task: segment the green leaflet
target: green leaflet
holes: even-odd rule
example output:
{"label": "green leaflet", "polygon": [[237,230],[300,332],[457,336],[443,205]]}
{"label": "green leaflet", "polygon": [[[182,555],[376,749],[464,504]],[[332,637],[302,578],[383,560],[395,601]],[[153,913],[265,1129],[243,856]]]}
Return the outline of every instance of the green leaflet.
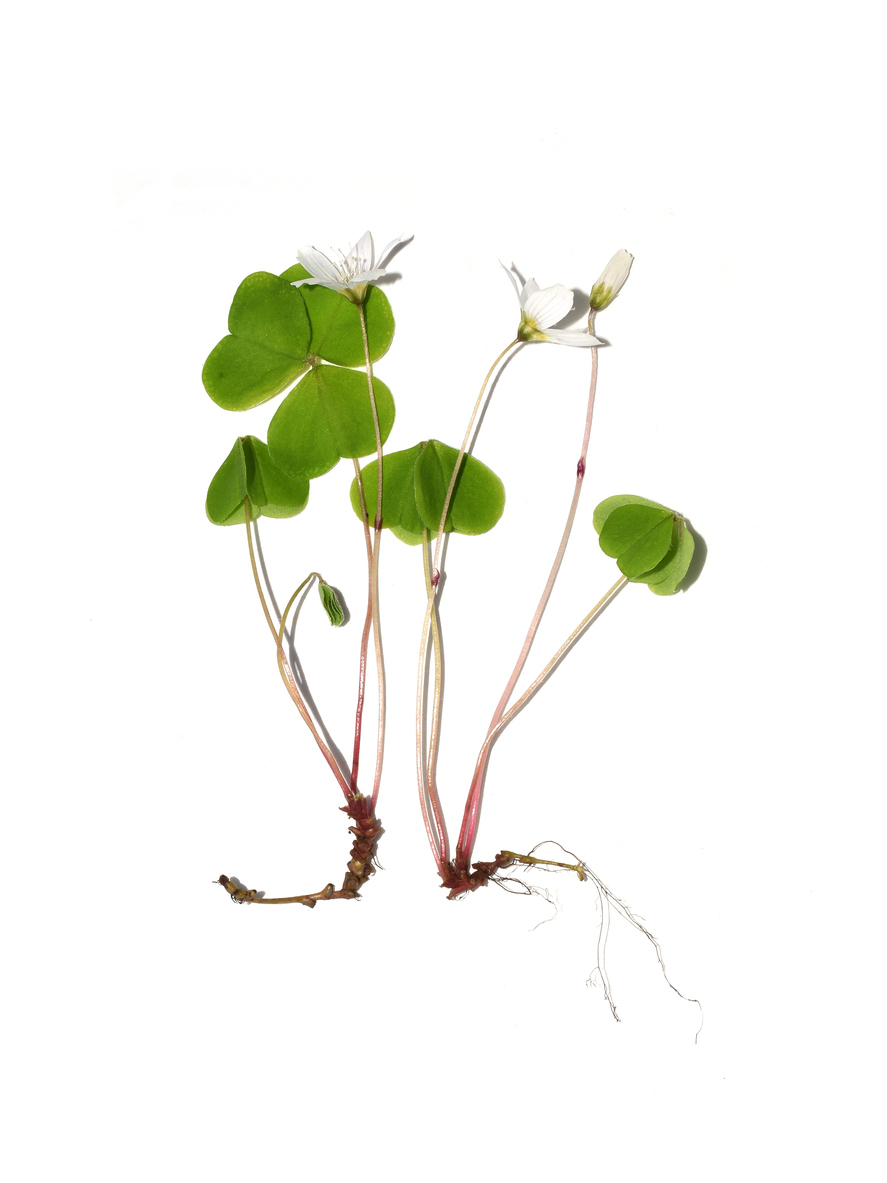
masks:
{"label": "green leaflet", "polygon": [[679,530],[679,539],[670,564],[666,564],[666,569],[663,573],[664,577],[658,581],[649,580],[650,591],[658,595],[670,595],[675,593],[686,575],[691,563],[695,548],[695,541],[685,522],[681,519],[676,525]]}
{"label": "green leaflet", "polygon": [[[436,535],[447,489],[459,451],[434,440],[422,442],[410,449],[386,455],[383,459],[383,523],[399,539],[410,544],[419,544],[424,529]],[[447,517],[445,530],[470,535],[485,533],[497,523],[504,509],[505,494],[502,482],[489,468],[467,454],[463,459]],[[361,470],[369,518],[374,519],[377,500],[377,461],[372,461]],[[362,517],[357,479],[351,485],[351,502],[356,514]]]}
{"label": "green leaflet", "polygon": [[202,375],[205,388],[212,399],[226,410],[244,410],[268,400],[291,384],[305,368],[311,331],[304,300],[298,290],[271,273],[257,272],[244,279],[235,294],[228,317],[229,334],[220,341],[207,358]]}
{"label": "green leaflet", "polygon": [[[339,292],[318,285],[304,284],[297,289],[305,303],[311,327],[309,353],[334,364],[349,367],[356,367],[365,365],[365,354],[358,308],[353,302]],[[364,303],[370,357],[373,362],[382,357],[390,347],[395,327],[393,313],[385,293],[377,287],[370,285]],[[297,263],[280,275],[280,279],[291,282],[308,276],[308,272]]]}
{"label": "green leaflet", "polygon": [[[269,425],[268,444],[275,463],[292,477],[309,480],[332,469],[342,457],[358,458],[376,451],[376,438],[365,373],[329,365],[319,365],[312,368],[282,402]],[[394,402],[389,388],[377,378],[373,382],[382,442],[388,438],[395,419]]]}
{"label": "green leaflet", "polygon": [[602,550],[611,557],[616,558],[620,570],[630,581],[646,583],[656,595],[673,595],[689,569],[695,546],[693,538],[684,520],[672,510],[658,503],[631,495],[618,495],[601,502],[594,511],[593,522]]}
{"label": "green leaflet", "polygon": [[211,481],[206,498],[206,513],[210,521],[218,525],[242,524],[246,519],[244,500],[249,497],[251,519],[261,516],[284,518],[295,516],[303,510],[307,504],[309,493],[309,481],[293,479],[280,470],[271,457],[267,445],[253,436],[238,438],[228,456]]}
{"label": "green leaflet", "polygon": [[616,495],[608,498],[598,504],[593,513],[593,529],[599,534],[609,514],[616,508],[629,504],[633,504],[647,506],[665,510],[667,508],[653,501],[632,495]]}

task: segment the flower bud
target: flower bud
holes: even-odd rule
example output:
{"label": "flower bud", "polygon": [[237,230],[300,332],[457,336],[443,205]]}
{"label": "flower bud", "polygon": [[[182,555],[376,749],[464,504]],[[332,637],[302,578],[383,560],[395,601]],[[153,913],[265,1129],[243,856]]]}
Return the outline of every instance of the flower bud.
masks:
{"label": "flower bud", "polygon": [[328,584],[321,580],[318,585],[321,602],[331,624],[335,627],[341,626],[344,622],[344,612],[335,590]]}
{"label": "flower bud", "polygon": [[615,299],[628,277],[633,260],[633,256],[625,249],[616,252],[592,288],[589,301],[591,309],[596,312],[605,308]]}

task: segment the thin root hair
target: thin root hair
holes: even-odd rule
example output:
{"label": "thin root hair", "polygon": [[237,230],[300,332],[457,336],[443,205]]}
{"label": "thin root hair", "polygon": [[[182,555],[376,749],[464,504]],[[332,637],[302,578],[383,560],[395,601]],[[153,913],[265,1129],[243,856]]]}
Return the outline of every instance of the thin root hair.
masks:
{"label": "thin root hair", "polygon": [[[574,853],[555,840],[544,840],[532,848],[527,857],[532,857],[539,848],[545,845],[555,845],[572,859],[588,879],[594,884],[597,891],[601,912],[601,917],[598,930],[596,966],[587,980],[588,985],[595,984],[595,974],[599,975],[607,1002],[616,1021],[621,1021],[618,1016],[606,967],[606,946],[609,933],[611,905],[631,926],[644,935],[654,948],[662,975],[669,987],[683,1000],[698,1005],[701,1018],[700,1026],[694,1038],[696,1042],[704,1024],[704,1015],[700,1000],[683,995],[671,981],[668,976],[660,943],[624,901],[615,896],[595,872]],[[565,869],[560,867],[546,867],[538,862],[534,867],[552,871],[559,871]]]}

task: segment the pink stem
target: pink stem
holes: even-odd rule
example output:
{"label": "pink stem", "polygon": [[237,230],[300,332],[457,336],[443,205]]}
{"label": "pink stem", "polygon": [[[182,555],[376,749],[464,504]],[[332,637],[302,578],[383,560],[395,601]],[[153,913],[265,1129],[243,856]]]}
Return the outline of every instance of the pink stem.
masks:
{"label": "pink stem", "polygon": [[[597,347],[591,347],[592,361],[588,404],[581,452],[576,469],[576,480],[570,508],[559,547],[546,584],[530,625],[517,661],[489,725],[486,738],[496,728],[506,709],[512,693],[524,667],[561,566],[574,521],[584,480],[597,381],[598,364]],[[486,740],[477,761],[467,800],[456,850],[456,866],[467,866],[470,861],[479,824],[484,780],[491,749]],[[589,320],[589,330],[593,328],[593,313]]]}

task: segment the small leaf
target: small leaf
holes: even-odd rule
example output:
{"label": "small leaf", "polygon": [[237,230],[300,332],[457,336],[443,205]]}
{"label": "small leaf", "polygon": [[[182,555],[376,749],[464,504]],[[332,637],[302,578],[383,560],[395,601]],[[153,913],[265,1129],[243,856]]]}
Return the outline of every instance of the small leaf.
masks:
{"label": "small leaf", "polygon": [[244,410],[266,401],[290,385],[305,368],[310,336],[310,325],[304,302],[298,290],[271,273],[258,272],[246,277],[235,294],[228,317],[229,336],[222,339],[209,355],[203,369],[203,382],[208,394],[219,405],[228,410]]}
{"label": "small leaf", "polygon": [[[365,353],[358,307],[340,292],[314,284],[303,284],[298,289],[306,305],[311,326],[311,338],[308,352],[334,364],[349,367],[365,366]],[[387,352],[393,339],[395,324],[390,304],[384,292],[376,286],[369,285],[364,304],[370,358],[374,363]],[[308,273],[299,263],[282,273],[280,278],[290,282],[308,277]]]}
{"label": "small leaf", "polygon": [[305,480],[295,480],[281,471],[271,458],[267,445],[253,436],[239,438],[228,456],[211,481],[206,499],[206,512],[210,521],[219,525],[243,524],[246,520],[245,499],[249,498],[251,519],[261,516],[284,518],[295,516],[305,508],[309,494],[309,483]]}
{"label": "small leaf", "polygon": [[667,507],[652,501],[632,495],[618,495],[601,502],[594,511],[593,523],[600,536],[601,549],[612,557],[616,557],[619,568],[632,582],[645,582],[656,595],[674,595],[689,568],[696,545],[684,519]]}
{"label": "small leaf", "polygon": [[[366,374],[330,365],[318,365],[312,369],[284,399],[271,421],[268,431],[268,441],[275,463],[293,477],[309,479],[319,476],[333,468],[340,458],[358,458],[376,451],[376,439]],[[394,402],[389,388],[375,377],[373,385],[382,442],[388,438],[395,419]]]}
{"label": "small leaf", "polygon": [[341,626],[344,622],[345,617],[343,609],[334,588],[322,580],[318,584],[321,602],[332,626],[337,627]]}
{"label": "small leaf", "polygon": [[[395,536],[411,545],[420,542],[423,529],[436,536],[448,484],[459,452],[437,441],[425,441],[408,450],[386,455],[383,460],[383,525],[391,529]],[[505,498],[503,483],[489,468],[470,456],[464,456],[447,517],[446,530],[471,535],[484,533],[494,526],[503,513]],[[361,471],[369,518],[374,519],[377,500],[377,465],[374,460]],[[357,480],[351,486],[351,501],[356,514],[362,517]]]}

